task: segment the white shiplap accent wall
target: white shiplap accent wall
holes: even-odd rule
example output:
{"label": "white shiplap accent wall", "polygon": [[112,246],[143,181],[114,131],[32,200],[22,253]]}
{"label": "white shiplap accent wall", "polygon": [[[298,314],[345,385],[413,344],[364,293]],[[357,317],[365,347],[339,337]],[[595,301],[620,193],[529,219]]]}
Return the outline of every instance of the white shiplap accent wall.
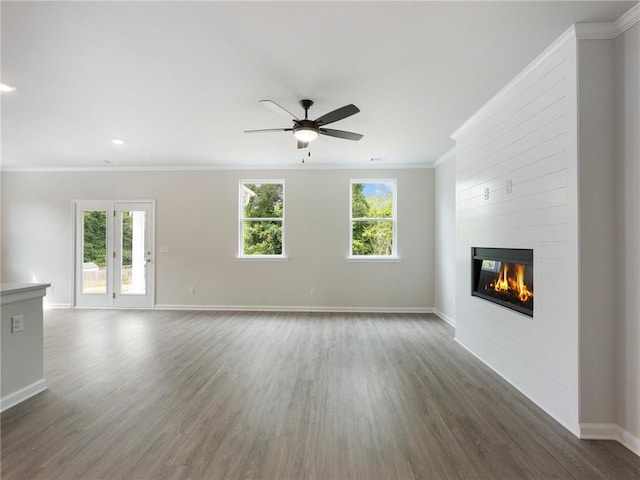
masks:
{"label": "white shiplap accent wall", "polygon": [[[456,339],[574,433],[578,433],[578,363],[577,200],[576,103],[576,37],[570,30],[500,92],[468,122],[453,135],[456,141],[457,240],[456,261]],[[529,248],[534,250],[534,318],[529,318],[471,295],[471,247]],[[512,182],[512,193],[507,193],[507,181]],[[484,198],[488,187],[489,199]]]}

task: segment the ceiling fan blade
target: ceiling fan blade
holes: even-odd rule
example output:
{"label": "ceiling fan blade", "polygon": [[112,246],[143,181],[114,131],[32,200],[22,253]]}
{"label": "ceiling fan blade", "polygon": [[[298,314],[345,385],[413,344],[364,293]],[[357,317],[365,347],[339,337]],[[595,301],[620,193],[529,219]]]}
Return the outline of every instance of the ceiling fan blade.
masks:
{"label": "ceiling fan blade", "polygon": [[295,120],[299,120],[299,118],[285,108],[275,102],[271,100],[266,99],[264,100],[260,100],[260,103],[262,103],[280,114],[285,113],[290,117],[291,117]]}
{"label": "ceiling fan blade", "polygon": [[322,135],[330,136],[339,138],[357,141],[364,137],[361,134],[340,130],[320,128],[318,132]]}
{"label": "ceiling fan blade", "polygon": [[274,129],[265,129],[249,130],[245,130],[244,133],[258,133],[271,132],[275,132],[292,131],[292,128],[278,128]]}
{"label": "ceiling fan blade", "polygon": [[297,147],[298,149],[302,149],[307,148],[309,143],[307,142],[298,141],[297,143]]}
{"label": "ceiling fan blade", "polygon": [[325,125],[344,119],[361,111],[354,104],[350,104],[330,112],[322,116],[315,120],[315,122],[321,125]]}

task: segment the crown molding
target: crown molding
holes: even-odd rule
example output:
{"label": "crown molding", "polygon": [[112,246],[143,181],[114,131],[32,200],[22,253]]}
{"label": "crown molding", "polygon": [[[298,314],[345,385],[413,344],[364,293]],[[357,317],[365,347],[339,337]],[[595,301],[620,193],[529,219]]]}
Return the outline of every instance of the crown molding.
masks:
{"label": "crown molding", "polygon": [[444,163],[451,158],[455,156],[455,146],[432,163],[433,168],[436,168]]}
{"label": "crown molding", "polygon": [[358,170],[362,171],[377,170],[402,170],[433,169],[434,163],[418,163],[414,164],[399,164],[395,165],[385,164],[372,164],[318,165],[303,164],[299,165],[242,165],[234,166],[230,165],[210,166],[142,166],[120,167],[116,166],[106,167],[0,167],[0,173],[91,173],[124,172],[193,172],[216,171],[253,171],[276,170],[289,170],[293,171],[306,170]]}
{"label": "crown molding", "polygon": [[575,25],[576,29],[576,36],[578,40],[600,40],[615,39],[640,21],[640,3],[633,7],[615,21],[609,22],[579,23]]}
{"label": "crown molding", "polygon": [[614,22],[599,22],[597,23],[587,23],[575,24],[576,34],[576,38],[579,40],[606,40],[615,38],[619,35]]}
{"label": "crown molding", "polygon": [[640,2],[633,7],[614,22],[620,34],[624,33],[627,30],[632,27],[640,21]]}

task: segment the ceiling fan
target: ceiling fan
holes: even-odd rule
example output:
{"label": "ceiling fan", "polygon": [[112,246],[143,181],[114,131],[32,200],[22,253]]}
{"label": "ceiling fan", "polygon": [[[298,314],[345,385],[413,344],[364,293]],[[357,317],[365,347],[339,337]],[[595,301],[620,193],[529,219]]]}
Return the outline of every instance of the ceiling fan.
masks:
{"label": "ceiling fan", "polygon": [[298,149],[303,149],[307,147],[310,142],[314,140],[320,135],[324,135],[344,139],[358,141],[364,136],[361,134],[340,130],[324,128],[324,126],[338,121],[353,115],[360,111],[355,105],[350,104],[332,111],[314,120],[308,119],[308,109],[312,106],[314,102],[308,99],[302,99],[299,103],[304,110],[304,119],[299,118],[280,105],[271,100],[260,100],[260,102],[272,107],[281,112],[285,113],[292,118],[293,124],[291,128],[262,129],[256,130],[247,130],[243,133],[252,133],[292,131],[297,141],[297,145]]}

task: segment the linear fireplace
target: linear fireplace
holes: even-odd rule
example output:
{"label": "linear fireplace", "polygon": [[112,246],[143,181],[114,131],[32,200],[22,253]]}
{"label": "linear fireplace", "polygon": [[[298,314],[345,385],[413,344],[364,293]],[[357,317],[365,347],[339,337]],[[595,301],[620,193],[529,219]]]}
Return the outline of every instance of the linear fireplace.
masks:
{"label": "linear fireplace", "polygon": [[533,249],[523,249],[480,248],[472,248],[472,295],[533,317],[533,299],[534,295],[533,280]]}

